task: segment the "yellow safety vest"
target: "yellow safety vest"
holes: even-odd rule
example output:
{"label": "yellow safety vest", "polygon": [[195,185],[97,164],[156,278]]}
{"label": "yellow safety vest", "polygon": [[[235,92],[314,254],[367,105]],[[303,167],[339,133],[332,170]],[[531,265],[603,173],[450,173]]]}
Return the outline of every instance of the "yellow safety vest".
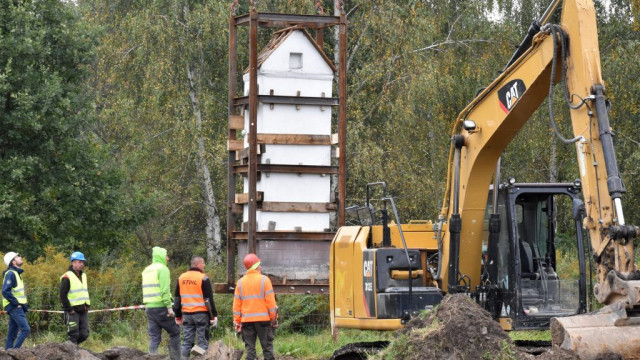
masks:
{"label": "yellow safety vest", "polygon": [[[3,285],[6,277],[9,272],[14,272],[16,280],[16,285],[12,288],[11,293],[17,300],[19,304],[27,304],[26,294],[23,281],[17,271],[13,270],[7,270],[3,279]],[[2,304],[3,308],[7,307],[9,305],[9,301],[3,298]]]}
{"label": "yellow safety vest", "polygon": [[66,273],[61,276],[60,281],[66,275],[70,282],[70,288],[67,296],[71,306],[75,306],[85,304],[90,306],[90,301],[88,289],[87,284],[87,280],[86,273],[82,273],[82,282],[73,271],[67,271]]}
{"label": "yellow safety vest", "polygon": [[153,263],[145,268],[142,274],[142,282],[143,304],[162,302],[162,295],[160,291],[160,285],[158,277],[158,273],[163,265],[159,263]]}

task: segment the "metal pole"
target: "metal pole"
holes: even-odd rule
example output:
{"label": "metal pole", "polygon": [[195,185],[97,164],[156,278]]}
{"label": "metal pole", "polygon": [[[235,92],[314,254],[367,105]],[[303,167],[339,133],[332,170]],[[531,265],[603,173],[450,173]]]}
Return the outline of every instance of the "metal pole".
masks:
{"label": "metal pole", "polygon": [[257,36],[258,30],[257,11],[253,7],[250,14],[249,55],[249,77],[250,81],[249,100],[249,145],[248,184],[249,188],[248,215],[248,252],[252,253],[256,253],[256,225],[257,193],[256,189],[257,185],[257,114],[258,107],[257,60],[258,53],[257,46]]}
{"label": "metal pole", "polygon": [[[227,284],[233,284],[235,281],[235,270],[236,244],[233,238],[233,234],[235,230],[235,214],[232,212],[235,204],[235,195],[236,175],[234,167],[235,159],[235,151],[228,150],[228,183],[227,224],[227,230],[226,234],[227,240]],[[235,100],[237,81],[236,83],[237,69],[237,29],[235,19],[231,14],[229,21],[229,54],[228,77],[228,117],[235,115],[234,98]],[[228,124],[228,140],[236,140],[236,130],[232,130]]]}
{"label": "metal pole", "polygon": [[347,95],[346,72],[346,57],[347,33],[346,14],[342,10],[340,14],[339,37],[339,171],[338,180],[339,184],[338,205],[338,226],[344,226],[345,218],[346,180],[346,116],[347,106],[346,99]]}

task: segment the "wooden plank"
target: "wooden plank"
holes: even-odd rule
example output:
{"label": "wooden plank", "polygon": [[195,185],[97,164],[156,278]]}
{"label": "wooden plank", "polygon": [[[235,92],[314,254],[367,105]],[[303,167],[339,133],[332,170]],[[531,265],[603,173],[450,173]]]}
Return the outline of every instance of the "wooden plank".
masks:
{"label": "wooden plank", "polygon": [[[311,232],[277,231],[269,232],[268,230],[255,233],[258,240],[276,240],[299,241],[332,241],[335,234],[334,232]],[[243,232],[233,231],[232,238],[236,241],[245,241],[249,238],[247,232]]]}
{"label": "wooden plank", "polygon": [[[249,156],[249,149],[248,147],[240,150],[236,152],[236,161],[237,161],[248,158]],[[265,144],[258,144],[257,151],[257,155],[261,155],[261,154],[265,153],[265,148],[266,150]]]}
{"label": "wooden plank", "polygon": [[258,134],[257,137],[259,143],[269,144],[286,145],[331,145],[331,137],[328,135],[317,135],[295,134]]}
{"label": "wooden plank", "polygon": [[333,134],[331,134],[331,145],[335,145],[339,144],[339,134],[335,133]]}
{"label": "wooden plank", "polygon": [[[235,196],[235,203],[238,204],[247,204],[249,200],[249,194],[247,193],[236,193]],[[257,195],[257,202],[261,202],[263,198],[263,192],[258,190]]]}
{"label": "wooden plank", "polygon": [[[258,164],[258,171],[261,172],[290,173],[315,174],[334,174],[338,173],[338,168],[335,166],[326,166],[304,165],[293,165],[271,164]],[[248,166],[243,164],[239,165],[234,165],[235,171],[241,174],[246,174],[248,171]]]}
{"label": "wooden plank", "polygon": [[323,213],[337,210],[337,207],[335,203],[320,203],[298,202],[263,202],[258,206],[258,210],[266,212],[308,212]]}
{"label": "wooden plank", "polygon": [[244,129],[244,117],[239,115],[231,115],[229,118],[229,129],[234,130],[240,130]]}
{"label": "wooden plank", "polygon": [[228,140],[227,143],[227,150],[230,151],[238,151],[244,148],[243,140]]}

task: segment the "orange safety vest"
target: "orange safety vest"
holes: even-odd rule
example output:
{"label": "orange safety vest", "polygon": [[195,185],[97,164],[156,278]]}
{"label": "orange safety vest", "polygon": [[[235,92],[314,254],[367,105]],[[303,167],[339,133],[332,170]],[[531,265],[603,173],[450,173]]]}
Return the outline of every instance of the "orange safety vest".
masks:
{"label": "orange safety vest", "polygon": [[234,293],[233,314],[235,322],[248,322],[271,321],[275,320],[277,308],[272,284],[269,278],[256,270],[249,270],[238,282]]}
{"label": "orange safety vest", "polygon": [[202,290],[202,282],[208,277],[203,273],[198,271],[190,270],[181,275],[178,280],[179,282],[181,304],[183,313],[208,312]]}

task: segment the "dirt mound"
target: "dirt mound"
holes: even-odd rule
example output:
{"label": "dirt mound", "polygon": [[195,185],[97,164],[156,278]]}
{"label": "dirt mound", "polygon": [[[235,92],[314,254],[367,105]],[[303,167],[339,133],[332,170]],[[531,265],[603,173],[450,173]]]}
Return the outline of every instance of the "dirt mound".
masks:
{"label": "dirt mound", "polygon": [[483,309],[467,296],[460,294],[450,296],[446,296],[438,307],[423,318],[418,317],[411,320],[404,329],[398,330],[395,341],[381,354],[381,358],[395,358],[407,360],[432,359],[532,359],[538,360],[549,359],[578,359],[574,355],[558,348],[552,348],[539,356],[535,356],[519,351],[507,334],[487,311]]}

